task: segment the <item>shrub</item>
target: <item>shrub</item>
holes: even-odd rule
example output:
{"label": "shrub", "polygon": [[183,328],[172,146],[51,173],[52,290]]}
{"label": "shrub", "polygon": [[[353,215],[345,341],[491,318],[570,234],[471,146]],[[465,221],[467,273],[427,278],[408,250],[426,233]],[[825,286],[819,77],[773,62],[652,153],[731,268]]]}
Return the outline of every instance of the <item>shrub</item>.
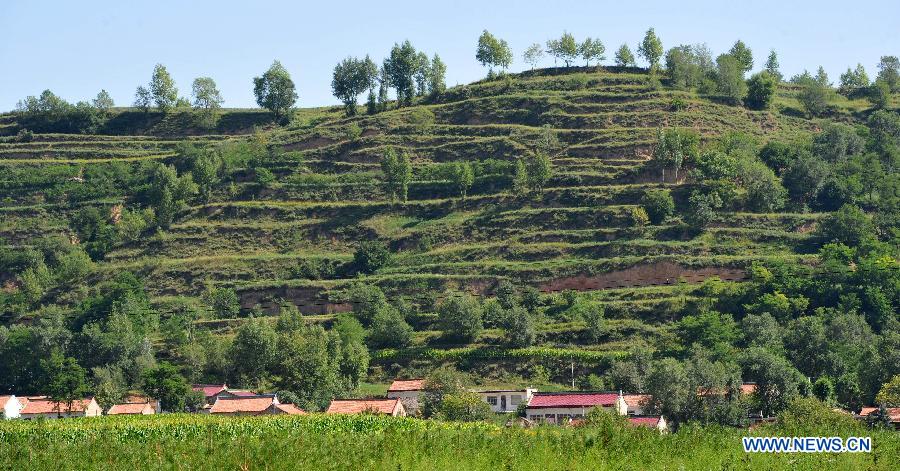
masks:
{"label": "shrub", "polygon": [[758,110],[767,109],[772,101],[777,83],[777,79],[765,70],[752,76],[747,82],[747,95],[744,101],[745,105],[749,108]]}
{"label": "shrub", "polygon": [[490,407],[477,393],[471,392],[464,392],[456,394],[452,394],[444,396],[440,404],[438,411],[438,417],[444,420],[454,421],[469,422],[480,421],[485,420],[491,416],[491,411]]}
{"label": "shrub", "polygon": [[674,212],[675,207],[673,199],[669,190],[649,190],[642,197],[640,203],[652,224],[657,225],[666,221]]}
{"label": "shrub", "polygon": [[388,305],[383,305],[377,311],[372,320],[368,338],[370,343],[373,347],[380,348],[390,347],[397,348],[403,348],[408,346],[411,342],[413,330],[398,310]]}
{"label": "shrub", "polygon": [[389,263],[391,255],[389,250],[386,244],[380,241],[372,240],[372,241],[363,241],[354,253],[354,263],[359,271],[366,273],[372,273]]}
{"label": "shrub", "polygon": [[237,316],[240,310],[240,304],[238,296],[234,290],[229,288],[210,288],[204,296],[204,300],[210,308],[216,318],[233,318]]}
{"label": "shrub", "polygon": [[442,329],[447,337],[463,341],[473,341],[481,331],[483,327],[482,309],[477,300],[467,293],[449,295],[438,308],[439,320]]}

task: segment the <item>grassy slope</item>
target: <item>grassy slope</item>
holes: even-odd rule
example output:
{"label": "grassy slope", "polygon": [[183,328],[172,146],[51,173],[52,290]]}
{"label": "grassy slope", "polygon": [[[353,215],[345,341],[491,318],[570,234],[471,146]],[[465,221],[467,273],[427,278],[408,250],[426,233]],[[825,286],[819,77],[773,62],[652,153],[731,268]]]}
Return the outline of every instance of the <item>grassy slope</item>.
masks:
{"label": "grassy slope", "polygon": [[[694,239],[672,234],[672,226],[634,226],[629,214],[647,188],[670,187],[677,196],[689,190],[684,184],[662,183],[641,169],[658,126],[690,126],[709,140],[733,130],[764,139],[800,140],[823,123],[800,118],[789,86],[779,90],[777,102],[782,111],[759,112],[728,106],[690,92],[650,86],[644,73],[580,69],[576,72],[549,70],[453,88],[435,102],[346,119],[337,107],[300,110],[290,126],[268,132],[270,142],[287,152],[264,163],[278,178],[265,188],[235,173],[232,188],[220,187],[209,204],[191,206],[169,231],[114,249],[98,267],[98,279],[129,269],[142,274],[161,305],[174,296],[197,296],[210,284],[236,287],[244,297],[269,307],[285,297],[306,309],[336,296],[355,276],[344,269],[357,242],[375,237],[387,241],[397,253],[393,264],[366,278],[396,295],[413,295],[424,289],[489,290],[496,279],[507,278],[537,285],[571,277],[623,273],[604,287],[626,290],[621,299],[598,298],[616,310],[661,326],[668,320],[652,318],[660,302],[683,302],[690,293],[672,283],[680,277],[669,273],[657,279],[621,271],[636,265],[657,264],[711,270],[690,278],[693,282],[727,268],[741,268],[755,260],[794,258],[819,214],[724,214],[709,232]],[[207,146],[266,125],[266,113],[241,110],[227,113],[210,135],[202,135],[181,112],[168,116],[125,111],[115,116],[106,130],[114,136],[39,135],[31,143],[0,142],[0,236],[9,245],[23,245],[39,234],[68,234],[68,218],[82,205],[109,207],[132,196],[132,182],[101,189],[90,188],[91,180],[114,167],[136,169],[153,161],[169,161],[177,143],[185,138]],[[555,172],[546,190],[522,198],[509,194],[506,175],[480,175],[468,198],[459,200],[445,182],[422,180],[437,163],[461,160],[513,162],[531,149],[544,124],[553,127],[562,145],[553,157]],[[387,146],[406,149],[413,155],[414,177],[408,204],[388,204],[380,183],[379,156]],[[568,348],[580,325],[549,326],[548,346]],[[834,120],[853,121],[860,103],[840,101]],[[613,333],[599,349],[622,346],[633,333]],[[202,323],[226,335],[241,321]],[[426,331],[416,336],[421,348],[433,337]],[[676,97],[686,105],[678,112],[671,108]],[[658,285],[648,299],[643,284]],[[0,119],[6,128],[13,129],[10,116]],[[428,110],[435,120],[422,119],[420,110]],[[489,331],[481,343],[494,341]],[[78,289],[66,295],[77,299]]]}

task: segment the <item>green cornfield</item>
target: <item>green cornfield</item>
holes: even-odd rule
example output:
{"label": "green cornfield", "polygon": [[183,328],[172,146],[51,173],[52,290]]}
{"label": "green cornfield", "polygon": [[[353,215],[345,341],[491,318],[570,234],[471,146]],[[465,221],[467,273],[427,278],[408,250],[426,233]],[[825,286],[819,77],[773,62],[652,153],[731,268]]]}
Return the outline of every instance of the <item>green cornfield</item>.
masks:
{"label": "green cornfield", "polygon": [[[653,430],[629,426],[617,421],[600,425],[571,428],[549,426],[527,429],[480,423],[465,424],[370,416],[299,416],[228,417],[176,414],[140,417],[109,417],[0,423],[0,470],[193,469],[402,470],[450,470],[483,469],[493,470],[652,469],[847,469],[896,470],[900,464],[900,434],[892,431],[856,429],[859,435],[872,437],[874,452],[861,454],[744,454],[740,438],[749,434],[762,436],[787,434],[773,426],[748,431],[717,427],[683,427],[676,433],[662,435]],[[836,435],[807,429],[807,435]]]}

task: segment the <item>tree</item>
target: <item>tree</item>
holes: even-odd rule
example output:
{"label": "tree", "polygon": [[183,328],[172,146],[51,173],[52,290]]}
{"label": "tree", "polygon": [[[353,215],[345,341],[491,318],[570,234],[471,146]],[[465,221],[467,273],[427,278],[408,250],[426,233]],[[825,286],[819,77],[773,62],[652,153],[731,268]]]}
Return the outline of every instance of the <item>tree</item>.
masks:
{"label": "tree", "polygon": [[192,94],[194,98],[193,106],[197,109],[201,110],[203,117],[203,123],[208,127],[212,127],[215,122],[215,115],[221,107],[224,101],[220,93],[214,80],[209,77],[200,77],[195,79],[192,85]]}
{"label": "tree", "polygon": [[440,403],[437,416],[441,419],[449,421],[472,422],[487,420],[492,414],[490,405],[482,399],[479,394],[472,392],[462,392],[455,394],[450,394],[444,395]]}
{"label": "tree", "polygon": [[96,98],[92,102],[93,106],[99,111],[103,113],[108,113],[110,109],[114,106],[114,101],[106,90],[102,89],[98,94]]}
{"label": "tree", "polygon": [[635,67],[636,65],[635,57],[630,49],[627,44],[623,43],[620,47],[615,54],[615,60],[616,66],[623,67]]}
{"label": "tree", "polygon": [[527,180],[528,187],[534,191],[541,191],[549,180],[552,175],[552,163],[545,152],[539,151],[528,156],[525,164],[526,168]]}
{"label": "tree", "polygon": [[875,398],[875,403],[881,406],[888,407],[900,407],[900,375],[895,375],[891,380],[882,386]]}
{"label": "tree", "polygon": [[174,106],[177,100],[177,89],[173,80],[165,67],[161,64],[157,64],[154,69],[149,88],[153,99],[160,111],[166,112]]}
{"label": "tree", "polygon": [[896,56],[882,56],[878,65],[879,71],[876,80],[880,80],[888,85],[892,93],[900,91],[900,59]]}
{"label": "tree", "polygon": [[797,97],[800,102],[806,111],[811,116],[818,116],[823,114],[828,109],[830,97],[830,90],[827,83],[827,78],[823,81],[821,76],[817,79],[805,74],[798,78],[797,84],[801,87]]}
{"label": "tree", "polygon": [[152,95],[150,91],[146,88],[142,86],[138,86],[136,90],[134,103],[133,106],[139,109],[144,112],[148,112],[152,103]]}
{"label": "tree", "polygon": [[470,342],[475,340],[483,328],[482,309],[476,299],[467,293],[454,293],[449,295],[438,307],[439,321],[442,329],[447,337],[461,341]]}
{"label": "tree", "polygon": [[185,208],[187,198],[197,193],[198,189],[190,174],[178,176],[174,167],[159,163],[151,174],[149,193],[149,202],[154,211],[157,227],[168,228],[179,212]]}
{"label": "tree", "polygon": [[269,323],[261,319],[251,318],[238,328],[229,352],[232,368],[242,384],[249,385],[259,384],[265,377],[270,368],[274,365],[277,351],[276,347],[277,341],[276,333]]}
{"label": "tree", "polygon": [[646,212],[651,223],[655,225],[661,224],[671,217],[675,208],[674,201],[669,190],[662,189],[658,190],[648,190],[642,197],[640,203]]}
{"label": "tree", "polygon": [[222,319],[233,318],[238,315],[241,307],[239,298],[236,292],[230,288],[214,288],[209,289],[204,295],[204,300],[211,310],[216,318]]}
{"label": "tree", "polygon": [[743,353],[741,360],[746,380],[756,382],[757,388],[754,396],[760,411],[764,417],[770,417],[785,409],[790,402],[799,395],[800,384],[806,380],[784,357],[760,348],[750,348]]}
{"label": "tree", "polygon": [[578,45],[574,38],[574,36],[565,31],[559,39],[548,40],[546,44],[548,53],[556,58],[561,60],[564,62],[566,67],[569,67],[579,54]]}
{"label": "tree", "polygon": [[737,40],[730,50],[728,55],[734,57],[741,66],[742,75],[751,70],[753,66],[753,58],[751,49],[746,46],[741,40]]}
{"label": "tree", "polygon": [[526,165],[524,159],[518,158],[515,165],[512,185],[513,193],[518,196],[522,196],[526,194],[528,190],[528,175]]}
{"label": "tree", "polygon": [[536,324],[536,320],[533,314],[520,306],[514,305],[507,310],[503,317],[502,327],[505,331],[505,339],[508,344],[516,348],[529,347],[534,344],[537,337]]}
{"label": "tree", "polygon": [[160,401],[160,406],[164,411],[179,412],[184,411],[186,403],[186,398],[191,391],[190,386],[175,366],[167,362],[162,362],[156,367],[146,371],[143,376],[143,390],[148,396]]}
{"label": "tree", "polygon": [[830,123],[824,126],[822,131],[814,136],[812,148],[813,154],[825,161],[833,164],[842,162],[855,155],[860,154],[865,151],[865,141],[857,134],[856,129],[850,126],[834,123]]}
{"label": "tree", "polygon": [[394,44],[389,57],[385,59],[383,66],[387,79],[387,83],[396,89],[398,105],[410,105],[415,94],[415,86],[414,76],[419,65],[419,60],[417,51],[407,39],[402,44]]}
{"label": "tree", "polygon": [[705,75],[705,71],[701,68],[699,59],[691,46],[685,45],[681,45],[670,49],[666,54],[666,68],[674,86],[686,89],[700,85]]}
{"label": "tree", "polygon": [[638,48],[638,54],[646,60],[650,66],[651,72],[655,72],[658,69],[659,61],[663,54],[663,46],[661,41],[656,34],[654,28],[650,28],[646,33],[644,38]]}
{"label": "tree", "polygon": [[884,80],[877,80],[868,88],[867,98],[872,104],[875,109],[886,109],[889,107],[891,98],[890,87]]}
{"label": "tree", "polygon": [[838,92],[843,95],[849,97],[853,96],[870,86],[870,80],[862,64],[857,63],[855,70],[848,67],[847,71],[840,76]]}
{"label": "tree", "polygon": [[523,61],[531,66],[532,71],[539,64],[542,59],[544,55],[544,51],[542,47],[539,43],[534,43],[527,48],[523,54]]}
{"label": "tree", "polygon": [[254,94],[258,105],[272,112],[278,120],[284,118],[293,106],[298,98],[294,83],[288,72],[279,61],[275,60],[267,71],[262,76],[253,78],[254,88]]}
{"label": "tree", "polygon": [[775,78],[779,82],[783,81],[783,76],[778,68],[780,67],[776,52],[773,48],[770,52],[765,65],[765,70]]}
{"label": "tree", "polygon": [[354,254],[354,264],[362,273],[373,273],[390,262],[391,254],[387,245],[380,241],[376,240],[368,240],[361,242]]}
{"label": "tree", "polygon": [[826,216],[819,225],[817,233],[822,242],[838,242],[850,247],[856,247],[866,240],[873,237],[874,231],[871,218],[857,206],[849,204],[845,204],[837,211]]}
{"label": "tree", "polygon": [[452,185],[464,200],[468,191],[474,183],[474,176],[471,165],[467,162],[455,162],[450,166],[451,174],[450,174]]}
{"label": "tree", "polygon": [[783,350],[783,337],[782,328],[773,315],[767,312],[759,314],[751,313],[742,319],[740,331],[743,333],[745,347],[760,347],[776,353]]}
{"label": "tree", "polygon": [[748,108],[759,110],[766,109],[770,106],[777,84],[777,78],[773,76],[767,71],[762,71],[752,76],[747,82],[747,95],[744,100],[745,104]]}
{"label": "tree", "polygon": [[403,348],[409,346],[411,342],[413,331],[412,327],[408,324],[401,313],[394,307],[388,305],[384,305],[378,309],[374,315],[368,336],[369,343],[376,348]]}
{"label": "tree", "polygon": [[747,93],[747,84],[743,78],[743,66],[737,58],[728,54],[722,54],[716,60],[717,65],[716,78],[717,91],[729,101],[733,104],[738,104],[743,100]]}
{"label": "tree", "polygon": [[667,168],[672,168],[674,172],[674,177],[677,182],[678,176],[678,172],[686,160],[692,160],[696,158],[698,152],[699,140],[699,135],[695,132],[686,130],[672,129],[659,129],[657,132],[657,142],[653,149],[653,153],[652,158],[655,164],[661,171],[661,180],[665,183],[665,172]]}
{"label": "tree", "polygon": [[438,94],[444,92],[446,88],[445,78],[447,69],[446,65],[436,53],[431,60],[429,79],[429,84],[428,89],[430,94]]}
{"label": "tree", "polygon": [[431,65],[427,55],[423,52],[419,51],[416,56],[417,63],[414,75],[414,80],[416,84],[416,96],[425,96],[428,92],[428,81],[431,74],[430,67]]}
{"label": "tree", "polygon": [[64,356],[59,351],[54,351],[47,360],[41,360],[41,369],[46,381],[45,391],[49,398],[57,404],[58,412],[62,408],[58,405],[65,403],[69,409],[74,401],[83,399],[88,389],[85,371],[74,358]]}
{"label": "tree", "polygon": [[836,400],[834,382],[827,376],[821,376],[812,384],[812,392],[815,397],[827,405],[833,405]]}
{"label": "tree", "polygon": [[580,318],[585,322],[587,336],[591,342],[597,343],[606,332],[605,311],[602,305],[593,301],[578,300],[571,309],[577,312]]}
{"label": "tree", "polygon": [[692,227],[698,229],[706,227],[715,217],[716,213],[723,205],[722,199],[716,191],[706,193],[696,190],[691,193],[688,202],[688,208],[685,217],[686,222]]}
{"label": "tree", "polygon": [[513,55],[506,41],[495,37],[485,29],[478,40],[476,55],[476,59],[484,66],[488,66],[490,71],[495,66],[505,69],[511,65],[513,59]]}
{"label": "tree", "polygon": [[693,389],[687,372],[682,364],[673,358],[666,358],[653,363],[646,380],[645,393],[651,395],[645,407],[656,414],[660,414],[677,423],[683,417],[685,409],[687,409],[689,401],[696,397],[697,391]]}
{"label": "tree", "polygon": [[814,157],[808,153],[803,153],[796,157],[783,173],[782,177],[784,186],[787,190],[790,197],[799,203],[805,204],[811,200],[821,186],[828,174],[829,170],[828,165],[820,159]]}
{"label": "tree", "polygon": [[588,67],[590,64],[591,60],[596,60],[598,63],[606,58],[605,55],[605,45],[598,39],[593,39],[588,36],[578,47],[578,52],[585,61]]}
{"label": "tree", "polygon": [[421,398],[421,406],[422,415],[426,418],[430,418],[438,413],[444,398],[448,396],[461,394],[466,392],[465,386],[468,379],[463,374],[449,366],[441,366],[431,371],[425,378],[423,384],[423,392]]}
{"label": "tree", "polygon": [[398,155],[393,148],[388,148],[382,157],[381,165],[385,178],[385,190],[388,195],[391,202],[398,198],[405,203],[408,195],[408,186],[412,176],[411,164],[409,154],[405,151]]}

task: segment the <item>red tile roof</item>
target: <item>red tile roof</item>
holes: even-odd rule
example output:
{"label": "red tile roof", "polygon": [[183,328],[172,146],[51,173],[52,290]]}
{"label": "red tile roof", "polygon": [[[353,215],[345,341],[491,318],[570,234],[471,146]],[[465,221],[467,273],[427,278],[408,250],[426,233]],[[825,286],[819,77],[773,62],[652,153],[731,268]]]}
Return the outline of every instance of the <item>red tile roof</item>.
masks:
{"label": "red tile roof", "polygon": [[398,406],[399,399],[372,399],[368,400],[333,400],[325,413],[332,414],[351,414],[368,412],[392,415]]}
{"label": "red tile roof", "polygon": [[535,393],[528,405],[529,408],[547,408],[570,407],[579,407],[614,406],[620,394],[611,392],[605,393]]}
{"label": "red tile roof", "polygon": [[629,422],[635,425],[641,425],[656,428],[660,420],[660,416],[630,416],[628,418]]}
{"label": "red tile roof", "polygon": [[[891,422],[900,422],[900,407],[895,407],[893,408],[886,408],[886,411],[889,417]],[[879,407],[863,407],[860,413],[861,416],[867,416],[879,410]]]}
{"label": "red tile roof", "polygon": [[307,412],[303,410],[292,404],[287,403],[281,404],[274,405],[275,409],[283,413],[291,415],[307,415]]}
{"label": "red tile roof", "polygon": [[757,387],[756,383],[743,383],[741,386],[741,392],[746,395],[752,394],[756,393]]}
{"label": "red tile roof", "polygon": [[651,397],[651,395],[647,394],[624,394],[623,398],[627,405],[632,407],[639,406],[643,406],[647,404]]}
{"label": "red tile roof", "polygon": [[394,380],[388,389],[388,392],[397,392],[416,391],[420,391],[424,389],[424,379],[410,379],[408,380]]}
{"label": "red tile roof", "polygon": [[219,385],[207,384],[194,384],[191,388],[195,391],[202,391],[205,397],[209,398],[213,397],[227,389],[227,385],[223,384]]}
{"label": "red tile roof", "polygon": [[107,415],[138,415],[148,413],[155,413],[155,410],[152,405],[147,402],[141,403],[126,403],[113,405],[107,412]]}
{"label": "red tile roof", "polygon": [[245,413],[250,414],[257,413],[261,413],[274,404],[275,399],[274,396],[257,396],[255,397],[227,398],[223,397],[218,398],[211,408],[209,412],[213,414],[220,413]]}
{"label": "red tile roof", "polygon": [[250,397],[257,396],[258,394],[252,391],[246,390],[238,390],[228,389],[227,392],[239,397]]}
{"label": "red tile roof", "polygon": [[89,398],[88,399],[76,400],[70,405],[64,402],[60,403],[46,399],[30,399],[24,404],[24,408],[21,410],[21,414],[39,414],[62,413],[75,413],[84,412],[90,404],[93,399]]}

